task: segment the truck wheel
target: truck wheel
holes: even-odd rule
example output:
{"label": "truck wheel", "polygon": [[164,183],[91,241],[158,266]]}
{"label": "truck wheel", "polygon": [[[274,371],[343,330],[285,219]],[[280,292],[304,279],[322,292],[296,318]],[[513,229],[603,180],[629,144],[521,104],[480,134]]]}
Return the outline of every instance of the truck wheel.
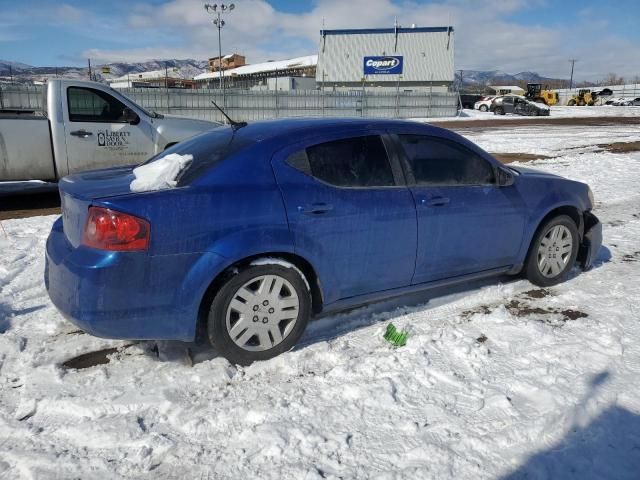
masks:
{"label": "truck wheel", "polygon": [[245,365],[274,357],[292,348],[301,336],[309,320],[311,308],[310,294],[305,281],[295,269],[273,264],[251,266],[230,278],[217,293],[213,300],[209,311],[207,328],[209,339],[212,345],[221,355],[234,364]]}
{"label": "truck wheel", "polygon": [[525,266],[525,276],[536,285],[544,287],[554,285],[565,281],[575,262],[577,256],[579,244],[579,233],[575,223],[568,215],[560,215],[545,222],[538,230],[531,244]]}

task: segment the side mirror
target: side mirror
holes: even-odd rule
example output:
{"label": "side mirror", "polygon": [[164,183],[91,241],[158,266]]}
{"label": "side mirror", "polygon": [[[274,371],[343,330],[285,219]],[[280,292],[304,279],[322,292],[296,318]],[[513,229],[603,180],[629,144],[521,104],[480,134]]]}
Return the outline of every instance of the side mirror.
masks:
{"label": "side mirror", "polygon": [[123,110],[123,117],[126,122],[132,125],[135,125],[139,123],[140,119],[138,115],[131,109],[127,107],[126,106]]}
{"label": "side mirror", "polygon": [[498,167],[496,171],[496,182],[497,186],[501,187],[505,187],[510,186],[514,184],[514,175],[510,172],[504,168]]}

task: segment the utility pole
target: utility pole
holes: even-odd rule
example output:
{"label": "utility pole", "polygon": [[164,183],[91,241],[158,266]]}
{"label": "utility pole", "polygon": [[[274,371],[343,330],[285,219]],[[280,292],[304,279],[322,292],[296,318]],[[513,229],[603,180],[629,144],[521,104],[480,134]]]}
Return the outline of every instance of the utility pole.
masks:
{"label": "utility pole", "polygon": [[168,72],[167,61],[165,61],[165,89],[169,88],[168,87]]}
{"label": "utility pole", "polygon": [[570,59],[569,61],[571,64],[571,72],[570,81],[569,90],[571,90],[573,86],[573,79],[574,69],[574,65],[577,60],[578,59]]}
{"label": "utility pole", "polygon": [[89,80],[93,80],[92,76],[92,72],[91,67],[90,58],[88,58],[88,68]]}
{"label": "utility pole", "polygon": [[223,13],[233,10],[236,6],[232,3],[227,5],[223,3],[217,4],[207,4],[204,5],[205,11],[215,17],[212,22],[218,30],[219,57],[218,58],[219,86],[223,94],[223,108],[226,107],[226,101],[225,88],[222,65],[221,31],[223,26],[225,25],[225,22],[222,18]]}

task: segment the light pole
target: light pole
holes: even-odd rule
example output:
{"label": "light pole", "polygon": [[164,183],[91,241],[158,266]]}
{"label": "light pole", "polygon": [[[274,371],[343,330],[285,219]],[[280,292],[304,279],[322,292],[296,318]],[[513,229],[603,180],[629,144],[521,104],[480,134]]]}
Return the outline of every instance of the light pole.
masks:
{"label": "light pole", "polygon": [[223,108],[226,104],[225,87],[223,78],[222,63],[221,34],[221,30],[225,23],[222,17],[224,13],[234,10],[235,6],[233,3],[227,4],[222,3],[218,4],[207,4],[204,5],[205,11],[215,17],[212,22],[218,30],[219,56],[218,60],[219,80],[220,89],[223,91]]}
{"label": "light pole", "polygon": [[571,72],[570,81],[569,90],[571,90],[573,86],[573,80],[574,68],[575,62],[578,60],[574,59],[570,59],[569,61],[571,64]]}

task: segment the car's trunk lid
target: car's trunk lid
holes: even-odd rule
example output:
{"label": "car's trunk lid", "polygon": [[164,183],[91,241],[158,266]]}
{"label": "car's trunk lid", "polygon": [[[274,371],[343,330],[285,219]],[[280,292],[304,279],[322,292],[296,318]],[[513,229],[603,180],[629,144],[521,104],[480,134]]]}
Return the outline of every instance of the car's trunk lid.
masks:
{"label": "car's trunk lid", "polygon": [[132,173],[134,166],[127,166],[74,174],[64,178],[59,182],[64,233],[73,247],[77,247],[81,242],[89,207],[94,204],[97,199],[131,194],[130,184],[134,177]]}

